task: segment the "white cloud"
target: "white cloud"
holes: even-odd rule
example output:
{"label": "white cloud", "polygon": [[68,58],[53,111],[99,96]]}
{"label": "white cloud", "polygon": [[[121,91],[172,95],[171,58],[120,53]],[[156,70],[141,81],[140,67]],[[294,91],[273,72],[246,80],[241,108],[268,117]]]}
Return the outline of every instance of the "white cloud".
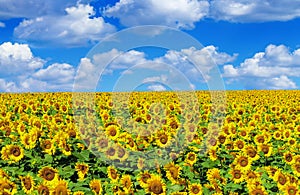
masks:
{"label": "white cloud", "polygon": [[53,64],[44,69],[41,69],[34,73],[33,76],[33,77],[42,81],[50,82],[55,83],[73,83],[73,80],[75,72],[74,67],[70,65],[65,63],[62,64],[56,63]]}
{"label": "white cloud", "polygon": [[238,81],[242,81],[248,87],[253,88],[253,87],[273,89],[274,88],[295,88],[296,84],[291,80],[287,77],[300,77],[300,49],[290,52],[286,46],[282,45],[277,46],[270,44],[272,45],[267,46],[264,52],[259,52],[255,54],[252,58],[245,59],[238,67],[234,67],[231,65],[224,65],[224,72],[223,76],[228,78],[232,78]]}
{"label": "white cloud", "polygon": [[63,15],[50,16],[50,15],[38,17],[33,19],[25,20],[19,24],[19,26],[15,28],[14,33],[15,36],[20,39],[35,42],[55,44],[58,46],[80,46],[89,44],[91,42],[97,42],[116,30],[114,26],[108,23],[106,23],[102,17],[95,17],[95,12],[92,6],[88,5],[79,4],[72,7],[65,8],[65,14]]}
{"label": "white cloud", "polygon": [[163,85],[157,84],[153,85],[148,86],[148,90],[155,91],[165,91],[166,89]]}
{"label": "white cloud", "polygon": [[213,0],[210,4],[210,17],[219,20],[223,20],[235,22],[253,22],[276,21],[284,21],[291,20],[300,16],[300,2],[292,0],[284,0],[278,1],[268,0],[264,1],[256,0]]}
{"label": "white cloud", "polygon": [[75,72],[74,67],[68,64],[63,63],[63,64],[54,63],[45,68],[46,61],[40,58],[34,56],[31,50],[27,44],[19,44],[17,43],[13,44],[10,42],[6,42],[0,45],[0,91],[11,92],[41,91],[59,91],[72,90],[74,76]]}
{"label": "white cloud", "polygon": [[286,76],[285,75],[281,75],[283,76],[273,78],[266,80],[266,83],[270,85],[268,86],[271,86],[271,89],[293,89],[297,88],[296,84]]}
{"label": "white cloud", "polygon": [[6,26],[5,23],[4,23],[0,21],[0,28],[4,28]]}
{"label": "white cloud", "polygon": [[41,58],[34,57],[28,45],[26,44],[20,44],[16,43],[12,44],[11,42],[6,42],[0,45],[0,70],[1,68],[0,76],[6,76],[22,74],[29,74],[38,69],[42,67],[44,63],[44,60],[40,59]]}
{"label": "white cloud", "polygon": [[113,17],[118,18],[123,25],[128,26],[145,25],[149,24],[154,25],[165,25],[173,27],[182,28],[194,28],[194,23],[197,22],[207,15],[209,10],[209,5],[208,1],[204,0],[164,0],[142,0],[144,1],[136,0],[121,0],[111,7],[107,7],[104,11],[105,16]]}

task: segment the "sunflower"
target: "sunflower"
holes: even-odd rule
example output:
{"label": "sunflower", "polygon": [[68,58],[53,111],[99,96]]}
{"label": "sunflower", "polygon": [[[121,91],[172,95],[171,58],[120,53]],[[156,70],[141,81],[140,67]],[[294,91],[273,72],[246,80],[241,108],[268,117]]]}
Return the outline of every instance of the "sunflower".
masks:
{"label": "sunflower", "polygon": [[267,195],[268,194],[265,189],[261,186],[256,186],[255,188],[249,191],[249,195]]}
{"label": "sunflower", "polygon": [[121,186],[122,184],[123,190],[124,190],[126,194],[130,192],[128,191],[130,191],[133,184],[131,180],[131,179],[130,175],[125,174],[124,176],[123,174],[120,180]]}
{"label": "sunflower", "polygon": [[150,179],[147,180],[146,192],[151,193],[151,195],[158,195],[160,194],[165,195],[166,193],[166,185],[161,177],[162,176],[156,175],[152,175]]}
{"label": "sunflower", "polygon": [[27,194],[31,194],[33,192],[35,184],[34,183],[32,176],[31,177],[28,173],[27,176],[20,176],[21,183],[23,191]]}
{"label": "sunflower", "polygon": [[29,133],[23,133],[21,136],[21,142],[26,149],[33,149],[35,147],[36,143],[37,142],[33,142],[31,138],[31,134]]}
{"label": "sunflower", "polygon": [[40,143],[42,149],[44,150],[42,151],[50,155],[54,155],[56,148],[54,145],[53,141],[50,139],[44,139],[46,140],[41,140]]}
{"label": "sunflower", "polygon": [[115,160],[117,157],[117,153],[116,146],[114,145],[110,145],[105,152],[107,158],[111,160]]}
{"label": "sunflower", "polygon": [[118,172],[117,174],[117,168],[116,170],[113,166],[109,166],[107,169],[107,172],[108,176],[113,183],[114,183],[118,182],[119,176]]}
{"label": "sunflower", "polygon": [[283,187],[285,194],[290,195],[297,195],[299,194],[299,190],[297,185],[295,184],[291,184],[289,183],[287,184]]}
{"label": "sunflower", "polygon": [[251,161],[254,161],[259,159],[260,157],[255,147],[250,145],[248,145],[243,148],[243,152],[249,157],[250,157]]}
{"label": "sunflower", "polygon": [[224,184],[226,184],[226,180],[220,175],[220,170],[216,168],[211,168],[213,169],[209,169],[207,172],[207,177],[208,181],[212,184],[216,184],[218,185],[219,183]]}
{"label": "sunflower", "polygon": [[298,177],[300,177],[300,163],[296,163],[292,165],[292,169],[295,176],[296,175]]}
{"label": "sunflower", "polygon": [[46,184],[50,184],[50,186],[58,181],[59,177],[58,172],[57,170],[51,167],[47,166],[43,167],[40,171],[39,169],[39,173],[38,176],[42,178],[44,179],[42,180],[44,180]]}
{"label": "sunflower", "polygon": [[68,188],[68,184],[67,182],[63,180],[59,180],[52,190],[51,193],[51,195],[68,195],[70,194],[70,190]]}
{"label": "sunflower", "polygon": [[37,190],[39,195],[50,195],[50,190],[49,186],[48,186],[44,183],[42,183],[37,186]]}
{"label": "sunflower", "polygon": [[216,161],[218,158],[217,149],[209,149],[208,153],[209,155],[209,157],[212,161]]}
{"label": "sunflower", "polygon": [[109,139],[105,138],[107,137],[101,136],[97,138],[96,141],[96,145],[98,149],[99,152],[105,152],[107,149],[109,145]]}
{"label": "sunflower", "polygon": [[245,144],[245,142],[243,140],[239,139],[237,139],[234,143],[234,149],[238,150],[242,150],[244,148]]}
{"label": "sunflower", "polygon": [[120,132],[120,128],[116,125],[110,125],[105,128],[106,134],[111,140],[117,140]]}
{"label": "sunflower", "polygon": [[267,144],[262,144],[258,145],[259,152],[260,151],[262,151],[264,155],[264,156],[268,157],[271,156],[273,148],[271,148],[273,147]]}
{"label": "sunflower", "polygon": [[90,188],[94,193],[94,194],[98,195],[102,194],[102,188],[101,181],[98,179],[94,179],[92,180],[91,180],[89,184]]}
{"label": "sunflower", "polygon": [[164,148],[170,145],[171,143],[171,136],[168,134],[164,132],[159,132],[155,140],[156,140],[156,144],[160,147]]}
{"label": "sunflower", "polygon": [[79,180],[83,180],[85,176],[88,172],[89,168],[89,165],[85,163],[83,163],[77,162],[75,166],[75,168],[77,172],[79,179]]}
{"label": "sunflower", "polygon": [[234,183],[240,183],[244,181],[245,179],[244,174],[243,176],[242,170],[234,168],[231,168],[229,172],[230,175],[232,176],[231,179]]}
{"label": "sunflower", "polygon": [[137,178],[137,179],[139,183],[142,188],[146,188],[147,187],[147,183],[150,178],[151,178],[151,174],[147,171],[146,171],[139,173],[138,177]]}
{"label": "sunflower", "polygon": [[244,172],[251,169],[251,162],[252,164],[251,158],[250,158],[247,156],[241,155],[237,155],[235,158],[234,162],[232,163],[237,166],[236,167],[236,168],[242,170],[242,172]]}
{"label": "sunflower", "polygon": [[1,158],[4,160],[9,160],[9,163],[17,162],[21,160],[24,156],[24,152],[23,148],[17,145],[6,145],[6,146],[2,148],[1,153]]}
{"label": "sunflower", "polygon": [[125,161],[128,157],[129,155],[130,154],[126,151],[125,147],[124,149],[121,145],[116,145],[116,158],[121,162]]}
{"label": "sunflower", "polygon": [[12,195],[17,193],[17,188],[16,184],[9,180],[5,178],[1,178],[0,181],[0,193],[4,195],[6,194],[10,195],[10,194]]}
{"label": "sunflower", "polygon": [[286,152],[283,154],[284,160],[284,162],[290,165],[294,164],[295,162],[295,160],[292,153],[290,152]]}
{"label": "sunflower", "polygon": [[173,184],[177,184],[180,177],[180,175],[181,167],[179,165],[175,165],[174,162],[171,162],[167,164],[164,167],[164,168],[166,172],[166,176],[172,183]]}
{"label": "sunflower", "polygon": [[285,186],[285,185],[288,181],[288,180],[285,174],[281,172],[283,171],[279,170],[275,173],[274,177],[273,177],[276,182],[277,182],[278,186],[280,189]]}
{"label": "sunflower", "polygon": [[282,134],[280,130],[276,130],[273,134],[273,138],[277,140],[281,140],[282,136]]}
{"label": "sunflower", "polygon": [[185,161],[186,163],[192,166],[192,165],[196,163],[197,159],[197,157],[196,153],[192,152],[189,152],[186,156]]}
{"label": "sunflower", "polygon": [[201,184],[197,184],[195,183],[193,184],[189,184],[188,189],[189,194],[194,195],[202,195],[203,193],[203,192]]}

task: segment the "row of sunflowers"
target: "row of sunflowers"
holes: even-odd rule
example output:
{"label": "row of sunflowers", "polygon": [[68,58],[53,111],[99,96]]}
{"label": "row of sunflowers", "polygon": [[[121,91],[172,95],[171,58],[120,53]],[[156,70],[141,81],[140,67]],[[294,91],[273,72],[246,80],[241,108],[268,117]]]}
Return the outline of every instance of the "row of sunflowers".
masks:
{"label": "row of sunflowers", "polygon": [[56,194],[72,194],[76,195],[89,194],[208,194],[300,194],[300,96],[299,91],[265,91],[230,91],[162,92],[84,93],[44,93],[0,94],[0,194]]}

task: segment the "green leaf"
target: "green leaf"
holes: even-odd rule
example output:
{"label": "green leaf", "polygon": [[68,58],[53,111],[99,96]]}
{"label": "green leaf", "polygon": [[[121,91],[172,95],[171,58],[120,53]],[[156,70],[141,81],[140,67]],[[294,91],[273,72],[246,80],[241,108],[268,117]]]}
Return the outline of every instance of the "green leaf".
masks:
{"label": "green leaf", "polygon": [[45,154],[44,158],[44,162],[47,163],[52,163],[53,161],[53,157],[51,155],[47,154]]}

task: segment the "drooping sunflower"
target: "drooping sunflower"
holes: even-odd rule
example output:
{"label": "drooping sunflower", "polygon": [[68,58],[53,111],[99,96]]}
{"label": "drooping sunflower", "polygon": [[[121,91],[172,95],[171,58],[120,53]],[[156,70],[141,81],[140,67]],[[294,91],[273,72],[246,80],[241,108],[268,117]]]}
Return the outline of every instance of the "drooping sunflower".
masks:
{"label": "drooping sunflower", "polygon": [[89,165],[85,163],[83,163],[77,162],[75,166],[75,168],[77,172],[77,174],[79,178],[79,180],[84,180],[84,178],[88,172],[89,170]]}
{"label": "drooping sunflower", "polygon": [[103,194],[102,193],[102,185],[100,180],[98,179],[94,179],[90,181],[89,185],[92,191],[97,195]]}
{"label": "drooping sunflower", "polygon": [[57,183],[59,179],[58,171],[55,169],[51,167],[47,166],[43,167],[40,171],[39,169],[39,173],[38,176],[42,178],[46,184],[49,184],[49,186],[53,186],[53,184]]}
{"label": "drooping sunflower", "polygon": [[151,195],[165,195],[166,193],[166,185],[161,177],[162,176],[156,175],[152,175],[147,181],[146,191],[147,193],[151,193]]}
{"label": "drooping sunflower", "polygon": [[117,168],[116,170],[113,166],[109,166],[107,169],[107,172],[108,176],[113,183],[117,183],[119,178],[119,174],[117,172]]}
{"label": "drooping sunflower", "polygon": [[20,176],[21,183],[22,187],[22,190],[27,194],[31,194],[33,191],[35,187],[35,184],[33,179],[32,176],[31,177],[28,173],[27,175],[23,177],[24,176]]}
{"label": "drooping sunflower", "polygon": [[173,183],[171,184],[177,184],[179,182],[180,176],[181,167],[179,165],[175,165],[174,162],[171,162],[167,164],[164,166],[164,170],[165,168],[167,178]]}
{"label": "drooping sunflower", "polygon": [[60,179],[56,184],[52,190],[51,193],[51,195],[70,195],[70,190],[68,188],[68,183],[65,181]]}
{"label": "drooping sunflower", "polygon": [[203,190],[201,184],[193,183],[194,184],[189,184],[188,189],[188,193],[192,195],[201,195],[203,194]]}
{"label": "drooping sunflower", "polygon": [[130,192],[133,184],[131,179],[130,175],[126,174],[124,176],[123,174],[120,180],[121,185],[126,194]]}

